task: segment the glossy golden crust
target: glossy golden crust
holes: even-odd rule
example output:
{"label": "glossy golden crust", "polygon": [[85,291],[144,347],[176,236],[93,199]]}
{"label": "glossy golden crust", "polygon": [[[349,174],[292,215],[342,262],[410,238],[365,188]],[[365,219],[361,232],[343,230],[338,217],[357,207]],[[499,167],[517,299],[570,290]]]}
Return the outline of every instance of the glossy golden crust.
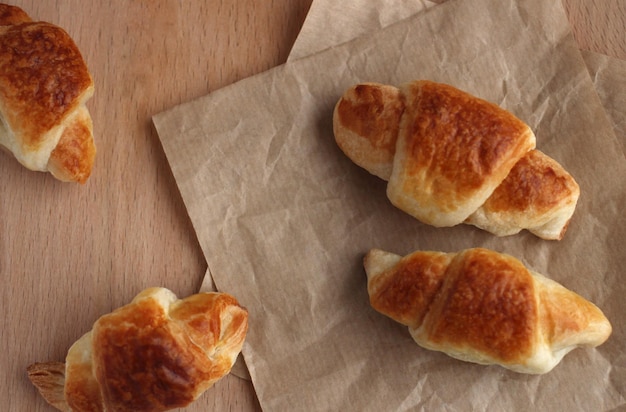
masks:
{"label": "glossy golden crust", "polygon": [[390,175],[394,156],[401,117],[405,109],[403,96],[398,89],[392,86],[369,83],[363,83],[348,89],[336,105],[334,113],[334,132],[337,144],[355,163],[383,179],[388,180]]}
{"label": "glossy golden crust", "polygon": [[143,305],[125,308],[99,320],[94,329],[93,339],[96,368],[96,377],[99,382],[107,382],[102,387],[105,402],[115,410],[122,407],[137,411],[163,409],[164,405],[173,406],[183,406],[191,402],[197,385],[209,377],[208,373],[199,363],[197,371],[193,361],[202,353],[197,353],[200,349],[190,345],[190,340],[177,338],[180,333],[177,327],[170,326],[161,306],[154,302],[147,302]]}
{"label": "glossy golden crust", "polygon": [[94,375],[92,343],[92,333],[89,332],[73,345],[66,358],[65,367],[65,378],[63,394],[66,403],[71,411],[86,411],[101,412],[105,411],[101,388]]}
{"label": "glossy golden crust", "polygon": [[[532,150],[525,155],[513,168],[507,177],[481,207],[478,213],[484,216],[470,216],[468,222],[478,226],[490,224],[486,221],[496,222],[505,230],[515,233],[522,227],[526,228],[534,232],[539,236],[548,239],[561,239],[567,228],[580,194],[579,186],[570,174],[558,163],[543,153],[537,150]],[[550,222],[560,221],[554,228],[550,228]]]}
{"label": "glossy golden crust", "polygon": [[0,3],[0,26],[10,25],[14,25],[18,24],[32,21],[28,14],[18,7]]}
{"label": "glossy golden crust", "polygon": [[532,207],[539,211],[545,211],[550,209],[558,203],[560,196],[553,196],[552,193],[569,195],[573,192],[570,187],[572,180],[570,176],[562,174],[560,170],[555,170],[554,165],[547,162],[540,152],[533,149],[516,164],[509,175],[496,190],[484,205],[494,212],[509,210],[522,211]]}
{"label": "glossy golden crust", "polygon": [[[201,348],[216,348],[215,356],[230,355],[233,351],[238,352],[247,330],[247,312],[241,307],[233,296],[225,294],[196,294],[176,303],[170,313],[170,317],[185,326],[190,339]],[[220,317],[207,317],[206,313],[219,313]],[[220,376],[224,374],[224,370],[220,371],[213,367],[213,371]]]}
{"label": "glossy golden crust", "polygon": [[483,203],[503,180],[518,160],[535,145],[534,135],[528,126],[508,112],[495,105],[447,85],[425,81],[416,81],[401,88],[406,96],[406,113],[401,122],[392,174],[389,181],[387,194],[392,203],[426,223],[436,226],[452,226],[461,223]]}
{"label": "glossy golden crust", "polygon": [[453,260],[446,276],[444,288],[433,303],[428,318],[423,326],[433,344],[459,348],[470,347],[474,350],[505,363],[521,363],[531,355],[538,331],[536,327],[538,317],[534,286],[530,273],[518,260],[482,249],[471,249],[460,253]]}
{"label": "glossy golden crust", "polygon": [[[473,96],[447,85],[424,81],[408,84],[408,95],[412,96],[409,112],[416,116],[408,116],[403,136],[406,140],[406,149],[408,154],[405,173],[410,176],[417,176],[425,170],[437,178],[432,178],[432,189],[435,195],[444,196],[451,194],[459,198],[469,196],[497,174],[496,180],[503,179],[516,162],[534,145],[533,141],[527,138],[530,132],[528,126],[508,112],[494,104]],[[409,185],[412,181],[408,180],[405,184]]]}
{"label": "glossy golden crust", "polygon": [[593,347],[606,340],[612,331],[611,325],[597,306],[579,295],[568,290],[561,285],[536,273],[533,273],[537,283],[537,287],[541,304],[541,328],[547,340],[552,343],[554,350],[565,350],[572,345]]}
{"label": "glossy golden crust", "polygon": [[[380,274],[368,283],[368,292],[370,296],[370,303],[374,309],[407,326],[414,327],[421,325],[423,318],[428,311],[435,295],[439,290],[443,282],[445,272],[451,260],[451,255],[438,252],[422,252],[412,254],[402,258],[400,264]],[[371,253],[366,256],[364,264],[367,268],[371,264],[366,260],[375,258]]]}
{"label": "glossy golden crust", "polygon": [[[142,292],[129,304],[99,319],[94,325],[93,329],[76,342],[69,350],[65,365],[64,398],[71,411],[163,411],[186,406],[230,371],[242,347],[247,329],[247,312],[232,296],[221,293],[201,293],[179,301],[168,289],[152,288]],[[41,382],[33,382],[41,391]],[[52,400],[59,397],[47,394]]]}
{"label": "glossy golden crust", "polygon": [[2,27],[0,47],[0,84],[3,112],[7,121],[15,132],[23,136],[23,144],[36,149],[47,132],[54,127],[60,125],[69,112],[78,107],[92,92],[93,82],[77,47],[67,33],[60,28],[48,23],[41,22],[12,26]]}
{"label": "glossy golden crust", "polygon": [[96,151],[94,140],[92,136],[92,121],[86,108],[83,106],[77,110],[77,115],[67,122],[67,126],[62,133],[59,142],[52,152],[48,164],[49,171],[58,179],[64,181],[74,181],[84,184],[90,176],[95,161]]}
{"label": "glossy golden crust", "polygon": [[[477,248],[451,254],[418,251],[404,258],[379,250],[370,251],[364,261],[371,303],[376,310],[409,327],[412,337],[422,347],[443,352],[458,359],[483,364],[497,364],[514,371],[526,373],[546,373],[558,364],[565,354],[579,346],[599,346],[611,335],[611,325],[603,314],[595,305],[557,283],[529,270],[518,260],[510,256],[485,249]],[[446,258],[450,263],[441,267]],[[431,279],[438,279],[439,287]],[[437,268],[433,277],[432,266]]]}
{"label": "glossy golden crust", "polygon": [[27,168],[38,171],[49,171],[60,180],[84,183],[90,175],[95,156],[91,118],[84,104],[92,96],[94,87],[91,76],[77,46],[66,32],[58,26],[43,22],[33,22],[21,9],[0,4],[0,17],[4,24],[0,24],[0,115],[2,122],[0,129],[0,142]]}
{"label": "glossy golden crust", "polygon": [[461,223],[471,224],[500,236],[512,235],[525,228],[543,239],[562,239],[574,212],[579,194],[578,184],[556,161],[539,151],[533,150],[535,138],[530,129],[514,116],[492,104],[446,85],[425,81],[416,81],[399,88],[373,83],[358,84],[348,89],[336,104],[333,119],[333,128],[337,144],[350,159],[373,174],[389,182],[387,194],[394,205],[422,221],[437,226],[449,226]]}

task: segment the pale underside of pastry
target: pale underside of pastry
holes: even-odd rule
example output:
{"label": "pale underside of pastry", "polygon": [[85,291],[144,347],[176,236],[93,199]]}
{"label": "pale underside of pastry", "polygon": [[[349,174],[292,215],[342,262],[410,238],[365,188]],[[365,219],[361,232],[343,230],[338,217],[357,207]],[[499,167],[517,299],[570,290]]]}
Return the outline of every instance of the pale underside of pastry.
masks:
{"label": "pale underside of pastry", "polygon": [[417,344],[427,349],[443,352],[454,358],[480,364],[496,364],[519,373],[542,374],[551,371],[567,353],[578,347],[596,347],[607,340],[612,331],[611,324],[597,306],[556,282],[527,268],[518,260],[511,256],[482,248],[474,248],[455,253],[418,251],[404,257],[377,249],[371,250],[363,260],[368,279],[368,290],[372,307],[381,313],[408,327],[411,335]]}
{"label": "pale underside of pastry", "polygon": [[35,363],[28,368],[29,377],[48,403],[62,411],[80,412],[133,411],[162,411],[187,406],[218,380],[229,373],[244,343],[248,322],[247,310],[240,306],[235,298],[225,293],[200,293],[180,300],[169,290],[162,288],[149,288],[137,295],[131,303],[97,319],[92,329],[71,346],[64,363],[58,362]]}
{"label": "pale underside of pastry", "polygon": [[353,162],[388,182],[387,195],[392,204],[423,222],[438,227],[448,227],[463,223],[471,224],[500,236],[512,235],[526,229],[544,239],[562,239],[574,212],[580,191],[573,177],[557,162],[535,148],[535,136],[529,127],[506,110],[448,85],[426,81],[416,81],[399,87],[370,83],[358,84],[348,89],[335,106],[333,124],[336,143]]}
{"label": "pale underside of pastry", "polygon": [[22,165],[31,170],[49,172],[59,180],[85,183],[91,174],[96,152],[93,136],[92,118],[85,104],[92,97],[94,90],[93,80],[78,48],[69,35],[60,27],[44,22],[33,22],[27,14],[17,7],[0,4],[0,145],[17,159]]}

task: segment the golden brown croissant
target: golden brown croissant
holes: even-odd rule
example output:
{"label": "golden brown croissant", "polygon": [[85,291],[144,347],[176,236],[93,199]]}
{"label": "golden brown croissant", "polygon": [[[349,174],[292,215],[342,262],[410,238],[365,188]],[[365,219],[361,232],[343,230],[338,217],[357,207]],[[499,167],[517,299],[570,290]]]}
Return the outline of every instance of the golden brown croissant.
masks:
{"label": "golden brown croissant", "polygon": [[496,364],[517,372],[536,374],[546,373],[553,369],[569,351],[580,346],[594,347],[603,343],[611,335],[612,328],[605,316],[595,305],[557,283],[535,272],[529,270],[518,260],[508,255],[478,248],[454,253],[418,251],[404,257],[376,249],[371,250],[363,260],[368,279],[368,291],[372,307],[381,313],[408,327],[413,339],[423,348],[443,352],[457,359],[482,364]]}
{"label": "golden brown croissant", "polygon": [[92,121],[85,103],[93,94],[93,81],[85,63],[75,43],[63,29],[45,22],[32,22],[26,13],[17,7],[0,4],[0,144],[15,156],[20,163],[29,169],[37,171],[48,171],[59,180],[85,183],[91,173],[96,153],[93,137]]}
{"label": "golden brown croissant", "polygon": [[525,228],[544,239],[561,239],[573,214],[579,195],[579,187],[572,177],[555,161],[535,148],[535,136],[529,127],[510,113],[491,103],[468,94],[448,85],[426,81],[415,81],[399,88],[373,83],[358,84],[348,89],[336,104],[333,117],[333,127],[337,144],[353,162],[388,182],[387,196],[394,205],[423,222],[437,227],[452,226],[462,223],[472,224],[499,236],[512,235]]}
{"label": "golden brown croissant", "polygon": [[248,312],[239,305],[235,298],[225,293],[200,293],[180,300],[169,290],[162,288],[149,288],[137,295],[132,302],[97,320],[91,330],[72,345],[67,355],[65,364],[57,362],[35,363],[28,368],[29,378],[47,401],[61,411],[83,412],[130,411],[163,411],[188,405],[230,371],[242,347],[247,330]]}

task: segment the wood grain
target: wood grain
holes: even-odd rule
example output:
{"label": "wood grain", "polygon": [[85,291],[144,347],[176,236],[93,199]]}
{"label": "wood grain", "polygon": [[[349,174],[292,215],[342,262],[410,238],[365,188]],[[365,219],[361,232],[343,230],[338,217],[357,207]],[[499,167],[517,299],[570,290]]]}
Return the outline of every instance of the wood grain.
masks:
{"label": "wood grain", "polygon": [[[197,291],[207,267],[150,118],[154,114],[285,62],[312,0],[222,0],[190,1],[164,0],[147,2],[128,0],[86,3],[79,0],[42,1],[38,0],[11,1],[36,19],[49,21],[67,29],[82,51],[96,83],[96,94],[88,104],[94,121],[98,154],[94,171],[86,186],[60,183],[47,174],[26,171],[9,155],[0,151],[0,228],[0,275],[2,279],[0,331],[0,411],[51,411],[26,378],[26,366],[34,361],[63,360],[70,345],[89,329],[96,318],[128,302],[136,293],[149,286],[166,286],[182,297]],[[581,48],[626,59],[625,21],[626,13],[623,0],[609,0],[591,5],[585,0],[563,0]],[[261,410],[250,383],[229,375],[185,411],[252,411]]]}
{"label": "wood grain", "polygon": [[573,33],[581,49],[603,54],[622,59],[626,59],[626,2],[622,0],[604,0],[600,2],[579,0],[562,0],[565,9],[571,24]]}

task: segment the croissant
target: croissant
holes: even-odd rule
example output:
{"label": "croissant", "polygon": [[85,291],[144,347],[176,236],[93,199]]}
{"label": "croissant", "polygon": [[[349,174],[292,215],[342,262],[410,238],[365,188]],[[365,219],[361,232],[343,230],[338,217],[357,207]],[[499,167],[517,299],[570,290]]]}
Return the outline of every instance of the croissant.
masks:
{"label": "croissant", "polygon": [[499,236],[513,235],[525,229],[544,239],[562,239],[573,214],[581,190],[573,178],[557,162],[535,148],[535,135],[527,125],[510,113],[494,104],[470,95],[449,85],[426,81],[416,81],[399,87],[372,83],[358,84],[348,89],[336,104],[333,116],[333,128],[337,145],[353,162],[388,182],[387,195],[392,204],[423,222],[438,227],[446,227],[464,223],[471,224]]}
{"label": "croissant", "polygon": [[408,327],[411,335],[418,345],[431,350],[440,351],[460,360],[482,364],[495,364],[520,373],[543,374],[553,369],[567,353],[577,347],[595,347],[606,341],[613,329],[602,312],[592,303],[554,281],[528,269],[518,260],[511,256],[486,249],[476,248],[454,253],[418,251],[404,257],[377,249],[371,250],[364,259],[371,305],[375,310]]}
{"label": "croissant", "polygon": [[0,145],[10,152],[22,165],[31,170],[49,172],[59,180],[85,183],[91,174],[96,152],[93,136],[92,120],[85,103],[93,95],[94,87],[92,78],[76,44],[64,30],[52,24],[44,22],[33,22],[24,11],[14,6],[0,4]]}
{"label": "croissant", "polygon": [[242,347],[247,330],[248,316],[246,309],[240,306],[235,298],[225,293],[199,293],[180,300],[169,290],[162,288],[149,288],[140,293],[128,304],[97,320],[92,329],[71,346],[64,364],[59,362],[36,363],[28,367],[29,378],[48,402],[61,411],[83,412],[163,411],[186,406],[230,371]]}

